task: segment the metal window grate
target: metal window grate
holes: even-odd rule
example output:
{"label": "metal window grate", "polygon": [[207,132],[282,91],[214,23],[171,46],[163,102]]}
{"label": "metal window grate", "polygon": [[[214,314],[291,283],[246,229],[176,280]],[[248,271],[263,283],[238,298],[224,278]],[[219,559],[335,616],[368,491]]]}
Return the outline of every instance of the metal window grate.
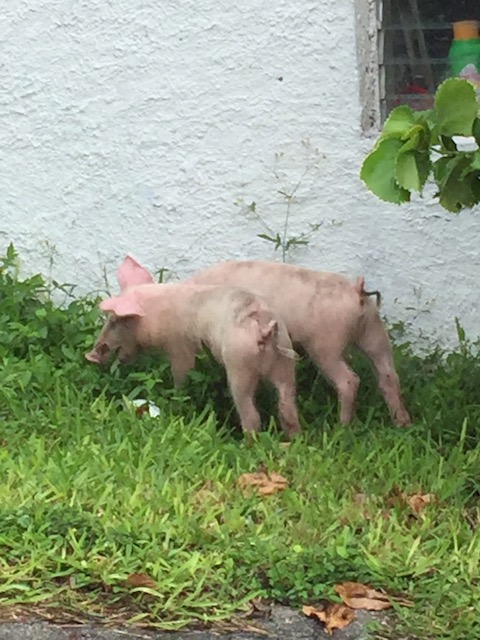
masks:
{"label": "metal window grate", "polygon": [[433,96],[438,85],[449,76],[448,53],[452,40],[452,22],[458,20],[475,19],[480,20],[480,3],[476,0],[379,0],[377,5],[379,33],[378,41],[379,49],[379,81],[381,116],[383,121],[393,107],[406,103],[414,109],[425,109],[433,106]]}

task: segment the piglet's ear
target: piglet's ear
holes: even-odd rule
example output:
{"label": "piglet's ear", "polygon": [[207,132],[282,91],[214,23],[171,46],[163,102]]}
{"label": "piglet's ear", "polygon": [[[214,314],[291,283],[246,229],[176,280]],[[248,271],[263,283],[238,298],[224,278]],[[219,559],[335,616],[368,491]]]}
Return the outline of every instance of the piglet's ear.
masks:
{"label": "piglet's ear", "polygon": [[136,316],[141,317],[145,316],[145,312],[137,300],[133,291],[132,293],[108,298],[102,301],[99,306],[102,311],[109,312],[113,312],[117,317]]}
{"label": "piglet's ear", "polygon": [[130,256],[126,256],[117,271],[117,279],[122,291],[128,287],[144,284],[154,283],[154,279],[150,272],[139,264],[135,259]]}

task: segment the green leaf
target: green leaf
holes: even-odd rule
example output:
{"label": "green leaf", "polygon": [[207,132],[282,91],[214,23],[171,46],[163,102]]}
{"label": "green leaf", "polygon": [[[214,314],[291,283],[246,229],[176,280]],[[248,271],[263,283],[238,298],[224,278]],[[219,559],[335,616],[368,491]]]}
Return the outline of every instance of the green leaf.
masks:
{"label": "green leaf", "polygon": [[450,157],[441,157],[433,164],[433,168],[435,180],[437,184],[441,187],[445,180],[448,174],[450,165],[454,159]]}
{"label": "green leaf", "polygon": [[480,170],[480,149],[474,152],[472,161],[471,165],[473,169],[475,169]]}
{"label": "green leaf", "polygon": [[435,118],[435,109],[427,109],[425,110],[413,111],[416,123],[429,126],[430,128],[434,126],[436,121]]}
{"label": "green leaf", "polygon": [[400,137],[410,130],[416,123],[414,114],[411,108],[405,105],[394,108],[385,122],[383,129],[382,137]]}
{"label": "green leaf", "polygon": [[396,166],[396,171],[395,173],[398,184],[402,187],[408,190],[413,190],[420,191],[420,178],[414,154],[414,152],[406,152],[398,155]]}
{"label": "green leaf", "polygon": [[13,244],[11,242],[7,248],[6,255],[7,262],[11,263],[16,259],[17,255],[16,251]]}
{"label": "green leaf", "polygon": [[410,197],[409,191],[399,185],[396,180],[395,173],[398,154],[403,145],[402,140],[395,138],[387,138],[380,141],[372,151],[367,156],[364,161],[361,169],[360,176],[370,190],[382,200],[398,204],[409,201]]}
{"label": "green leaf", "polygon": [[448,136],[459,135],[469,136],[472,135],[473,124],[477,114],[478,107],[475,90],[472,84],[465,80],[457,78],[450,78],[443,82],[438,89],[435,96],[435,110],[440,134]]}
{"label": "green leaf", "polygon": [[424,150],[428,149],[430,140],[430,132],[427,126],[423,125],[416,125],[400,138],[405,141],[401,151],[416,150]]}
{"label": "green leaf", "polygon": [[445,151],[452,153],[458,151],[457,146],[455,142],[451,137],[442,135],[440,138],[441,139],[441,143]]}
{"label": "green leaf", "polygon": [[466,207],[471,208],[477,201],[472,182],[475,176],[467,177],[471,168],[472,154],[463,154],[452,158],[449,158],[447,162],[442,164],[436,172],[436,176],[440,176],[439,185],[439,201],[442,207],[451,212],[456,213]]}
{"label": "green leaf", "polygon": [[421,190],[424,187],[431,173],[432,169],[432,164],[429,152],[427,150],[426,152],[416,153],[416,159],[420,180]]}
{"label": "green leaf", "polygon": [[420,189],[422,189],[430,176],[432,172],[432,162],[428,151],[424,151],[421,153],[417,153],[415,154],[417,162],[418,171],[420,178]]}
{"label": "green leaf", "polygon": [[257,238],[258,237],[265,240],[270,242],[275,243],[277,242],[277,238],[261,233],[263,234],[257,234]]}
{"label": "green leaf", "polygon": [[480,201],[480,171],[477,170],[470,173],[465,178],[468,182],[473,198],[473,204],[478,204]]}
{"label": "green leaf", "polygon": [[414,112],[417,124],[423,127],[427,135],[426,141],[426,147],[430,146],[438,141],[437,125],[436,114],[434,109],[430,109],[428,110],[418,111]]}
{"label": "green leaf", "polygon": [[430,173],[431,168],[431,164],[428,153],[421,153],[414,151],[403,152],[403,148],[397,157],[396,172],[396,180],[401,187],[410,191],[412,190],[421,191]]}

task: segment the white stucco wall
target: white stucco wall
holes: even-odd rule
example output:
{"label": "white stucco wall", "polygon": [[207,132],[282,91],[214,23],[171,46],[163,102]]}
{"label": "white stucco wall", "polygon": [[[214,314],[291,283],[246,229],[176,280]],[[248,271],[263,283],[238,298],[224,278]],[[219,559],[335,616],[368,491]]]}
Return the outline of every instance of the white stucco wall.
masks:
{"label": "white stucco wall", "polygon": [[79,294],[102,286],[105,266],[109,277],[124,254],[130,252],[154,270],[167,266],[179,278],[206,264],[228,258],[273,257],[272,247],[255,235],[266,231],[246,205],[256,202],[258,212],[274,232],[282,230],[287,206],[279,190],[290,191],[302,179],[291,208],[290,234],[308,231],[310,224],[322,224],[307,246],[293,251],[288,259],[312,267],[366,275],[368,286],[383,290],[385,312],[390,321],[406,321],[415,336],[455,343],[453,317],[458,314],[470,337],[478,334],[480,211],[467,212],[453,218],[426,199],[401,209],[381,203],[365,190],[358,178],[360,163],[373,142],[361,134],[353,0],[277,0],[245,0],[241,2],[149,0],[27,0],[5,3],[0,16],[0,145],[1,251],[13,240],[27,271],[50,273],[58,280],[77,283]]}

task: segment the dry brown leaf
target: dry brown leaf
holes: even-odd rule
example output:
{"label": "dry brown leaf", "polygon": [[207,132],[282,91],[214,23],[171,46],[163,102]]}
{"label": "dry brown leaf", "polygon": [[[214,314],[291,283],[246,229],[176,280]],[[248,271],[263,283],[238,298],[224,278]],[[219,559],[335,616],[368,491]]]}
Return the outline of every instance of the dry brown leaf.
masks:
{"label": "dry brown leaf", "polygon": [[392,607],[392,605],[389,599],[382,593],[360,583],[352,582],[347,582],[335,586],[335,590],[339,595],[345,604],[354,609],[381,610]]}
{"label": "dry brown leaf", "polygon": [[436,500],[436,496],[430,493],[426,494],[417,493],[410,496],[400,490],[395,484],[392,490],[392,495],[386,502],[387,506],[392,508],[401,503],[408,505],[412,510],[415,515],[420,514],[426,506],[432,503]]}
{"label": "dry brown leaf", "polygon": [[250,619],[257,618],[265,619],[270,617],[271,611],[271,605],[270,601],[259,596],[247,602],[242,606],[242,611],[236,614],[237,617],[242,618],[246,618]]}
{"label": "dry brown leaf", "polygon": [[401,598],[388,596],[385,594],[360,583],[352,582],[346,582],[341,584],[335,585],[335,589],[345,604],[354,609],[362,609],[376,611],[384,610],[393,606],[392,601],[404,606],[411,606],[412,603],[407,600]]}
{"label": "dry brown leaf", "polygon": [[254,489],[259,495],[264,496],[271,495],[283,490],[288,487],[288,481],[282,476],[276,472],[269,473],[261,471],[262,472],[248,473],[244,473],[238,478],[237,483],[241,490],[246,493]]}
{"label": "dry brown leaf", "polygon": [[462,515],[471,529],[474,531],[479,527],[480,521],[480,508],[467,508],[462,511]]}
{"label": "dry brown leaf", "polygon": [[151,578],[144,574],[134,573],[129,575],[126,581],[127,585],[134,588],[141,587],[146,587],[152,589],[157,589],[158,587],[157,583]]}
{"label": "dry brown leaf", "polygon": [[266,599],[259,596],[260,597],[253,598],[249,603],[251,606],[251,611],[250,615],[253,617],[257,617],[259,616],[266,617],[270,616],[271,610],[271,605],[270,601]]}
{"label": "dry brown leaf", "polygon": [[325,624],[325,630],[330,636],[335,629],[341,629],[349,625],[355,618],[355,612],[350,608],[342,604],[334,603],[330,603],[322,610],[321,610],[311,606],[303,605],[302,612],[309,617],[315,617]]}
{"label": "dry brown leaf", "polygon": [[434,494],[414,494],[413,496],[405,497],[405,499],[408,504],[415,513],[420,513],[427,505],[432,503],[435,499]]}
{"label": "dry brown leaf", "polygon": [[149,413],[149,407],[147,403],[144,404],[140,405],[139,405],[135,407],[135,414],[140,417],[144,417],[142,416]]}
{"label": "dry brown leaf", "polygon": [[367,494],[359,492],[358,492],[353,495],[353,501],[355,505],[359,506],[363,506],[367,500],[368,498]]}

